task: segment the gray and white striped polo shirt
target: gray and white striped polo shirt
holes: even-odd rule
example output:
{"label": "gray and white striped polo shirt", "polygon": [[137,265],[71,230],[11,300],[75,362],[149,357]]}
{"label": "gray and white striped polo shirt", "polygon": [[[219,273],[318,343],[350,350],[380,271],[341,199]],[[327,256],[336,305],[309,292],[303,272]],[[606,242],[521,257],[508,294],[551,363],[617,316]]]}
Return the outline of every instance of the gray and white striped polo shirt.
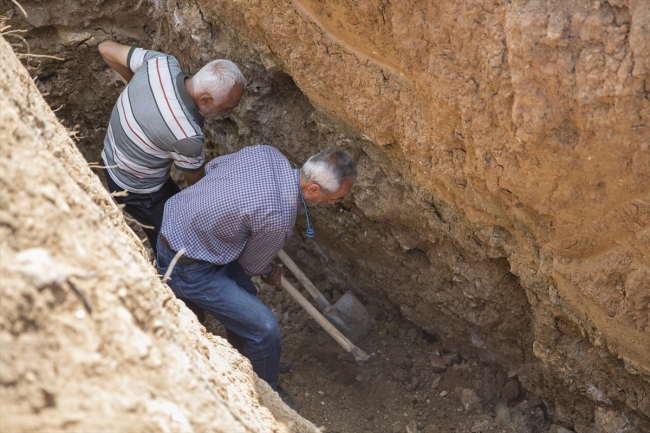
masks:
{"label": "gray and white striped polo shirt", "polygon": [[135,74],[118,99],[113,109],[104,143],[102,157],[106,167],[118,166],[107,170],[116,184],[128,191],[142,194],[158,191],[169,178],[172,162],[179,169],[185,171],[197,171],[206,163],[202,152],[204,137],[201,130],[205,120],[184,86],[186,76],[181,70],[176,58],[162,53],[138,48],[131,48],[127,58],[127,65]]}

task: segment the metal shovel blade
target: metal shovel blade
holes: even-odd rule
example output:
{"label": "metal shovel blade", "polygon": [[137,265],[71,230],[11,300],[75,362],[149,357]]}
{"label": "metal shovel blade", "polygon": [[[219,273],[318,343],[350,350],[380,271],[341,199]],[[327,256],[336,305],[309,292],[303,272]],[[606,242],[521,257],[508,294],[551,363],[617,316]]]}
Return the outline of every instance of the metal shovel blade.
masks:
{"label": "metal shovel blade", "polygon": [[326,308],[323,315],[344,335],[353,343],[357,343],[364,339],[369,334],[372,325],[371,318],[367,310],[355,296],[349,290],[333,305]]}

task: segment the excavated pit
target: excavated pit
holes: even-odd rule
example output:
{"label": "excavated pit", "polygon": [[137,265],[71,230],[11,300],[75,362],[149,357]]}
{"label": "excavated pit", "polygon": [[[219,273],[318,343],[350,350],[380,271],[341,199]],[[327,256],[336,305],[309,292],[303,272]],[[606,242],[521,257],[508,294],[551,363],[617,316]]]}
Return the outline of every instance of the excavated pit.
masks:
{"label": "excavated pit", "polygon": [[[299,1],[278,3],[264,0],[250,3],[212,2],[20,2],[28,16],[8,1],[0,9],[10,25],[28,32],[6,36],[16,52],[27,53],[24,37],[32,52],[66,59],[23,59],[41,93],[64,126],[76,133],[76,145],[88,162],[97,162],[111,109],[124,84],[98,56],[96,45],[107,38],[174,54],[189,74],[214,57],[235,60],[250,83],[241,104],[227,120],[207,122],[207,154],[212,157],[258,143],[275,145],[297,166],[318,149],[340,146],[359,160],[360,179],[349,197],[335,207],[314,209],[317,242],[305,240],[301,221],[286,249],[328,295],[335,298],[346,288],[353,289],[372,311],[376,329],[360,347],[377,353],[376,363],[361,370],[336,360],[337,346],[307,324],[306,316],[283,295],[263,290],[261,296],[283,324],[285,355],[297,362],[297,370],[283,380],[305,405],[301,415],[331,432],[400,431],[513,431],[499,404],[526,415],[531,431],[557,431],[556,422],[579,433],[650,431],[650,339],[648,335],[650,230],[650,106],[649,95],[650,6],[644,1],[498,2],[473,0],[458,6],[441,2],[395,4],[366,0],[347,6],[332,2]],[[445,361],[438,372],[429,356],[438,352]],[[32,408],[32,418],[48,420],[48,411]],[[210,321],[207,335],[220,333],[219,325]],[[474,392],[479,404],[467,404]]]}

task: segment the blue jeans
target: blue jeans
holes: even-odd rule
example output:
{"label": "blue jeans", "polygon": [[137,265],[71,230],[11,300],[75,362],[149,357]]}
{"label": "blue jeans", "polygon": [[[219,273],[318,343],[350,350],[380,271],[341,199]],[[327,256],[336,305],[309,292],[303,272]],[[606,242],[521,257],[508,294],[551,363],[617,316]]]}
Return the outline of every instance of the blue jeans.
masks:
{"label": "blue jeans", "polygon": [[[257,289],[238,262],[234,261],[225,265],[216,265],[202,260],[188,263],[176,264],[167,283],[179,298],[187,299],[198,305],[217,319],[226,328],[228,341],[243,355],[249,359],[256,374],[268,383],[274,390],[278,386],[279,366],[282,342],[279,325],[272,312],[256,297]],[[162,243],[159,238],[157,244],[157,267],[160,274],[164,276],[175,253]]]}

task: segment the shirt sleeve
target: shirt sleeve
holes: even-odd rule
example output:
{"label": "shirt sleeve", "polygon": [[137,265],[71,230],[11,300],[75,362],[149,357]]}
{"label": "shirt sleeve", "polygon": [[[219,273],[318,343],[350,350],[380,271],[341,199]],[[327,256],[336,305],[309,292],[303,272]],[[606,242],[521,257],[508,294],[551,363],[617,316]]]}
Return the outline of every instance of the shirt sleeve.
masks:
{"label": "shirt sleeve", "polygon": [[127,56],[127,65],[131,71],[135,73],[142,65],[146,61],[152,58],[160,56],[166,56],[165,54],[158,52],[150,50],[146,50],[142,48],[135,47],[131,47]]}
{"label": "shirt sleeve", "polygon": [[272,231],[259,233],[250,238],[240,255],[238,261],[243,268],[254,275],[258,275],[270,272],[271,268],[270,263],[277,255],[284,245],[286,234],[280,231]]}
{"label": "shirt sleeve", "polygon": [[201,169],[205,163],[205,158],[203,154],[203,138],[197,136],[180,140],[175,143],[169,148],[169,152],[177,168],[182,171],[195,171]]}
{"label": "shirt sleeve", "polygon": [[218,165],[227,163],[234,158],[235,154],[228,154],[230,155],[226,155],[218,157],[206,164],[206,174],[210,173],[210,171],[214,170]]}

